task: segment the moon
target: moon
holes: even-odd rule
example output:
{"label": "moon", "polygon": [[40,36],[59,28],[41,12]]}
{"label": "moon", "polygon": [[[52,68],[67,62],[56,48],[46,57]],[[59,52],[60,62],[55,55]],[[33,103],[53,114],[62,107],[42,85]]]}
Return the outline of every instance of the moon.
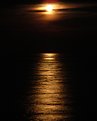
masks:
{"label": "moon", "polygon": [[53,10],[53,5],[49,4],[48,5],[47,4],[45,8],[47,12],[52,12]]}

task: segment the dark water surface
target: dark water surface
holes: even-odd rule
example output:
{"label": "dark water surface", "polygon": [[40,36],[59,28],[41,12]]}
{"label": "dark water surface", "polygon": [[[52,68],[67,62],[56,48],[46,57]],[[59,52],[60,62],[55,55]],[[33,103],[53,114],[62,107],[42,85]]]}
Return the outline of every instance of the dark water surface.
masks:
{"label": "dark water surface", "polygon": [[[4,103],[2,110],[6,116],[7,117],[3,117],[3,119],[8,119],[11,121],[18,121],[16,120],[21,121],[21,120],[26,121],[78,121],[76,120],[82,121],[82,119],[88,120],[89,119],[88,115],[93,113],[93,115],[95,111],[93,105],[97,104],[94,102],[95,88],[94,88],[96,71],[93,66],[94,65],[95,67],[95,61],[92,61],[90,57],[93,59],[93,56],[84,57],[84,61],[83,63],[83,58],[76,56],[76,57],[68,54],[68,57],[66,54],[58,53],[35,53],[37,54],[32,54],[32,56],[17,56],[16,68],[16,78],[15,80],[13,76],[14,72],[11,72],[11,77],[13,77],[12,82],[11,80],[7,81],[3,82],[7,84],[5,85],[4,83],[3,94],[3,99],[6,99],[2,102]],[[9,65],[9,66],[7,65],[7,67],[11,67],[12,70],[13,68]],[[10,64],[14,62],[10,62],[6,63]],[[91,98],[90,97],[90,93],[91,95],[92,93]],[[92,81],[93,83],[90,82]]]}
{"label": "dark water surface", "polygon": [[73,105],[74,101],[72,95],[72,88],[70,84],[70,80],[68,77],[68,73],[66,73],[65,66],[61,61],[62,57],[61,58],[61,54],[55,53],[43,53],[36,55],[38,56],[38,60],[36,60],[35,67],[33,67],[32,79],[29,80],[29,86],[27,91],[26,91],[24,104],[23,104],[25,108],[25,113],[24,117],[28,119],[30,121],[70,121],[74,116],[73,109]]}

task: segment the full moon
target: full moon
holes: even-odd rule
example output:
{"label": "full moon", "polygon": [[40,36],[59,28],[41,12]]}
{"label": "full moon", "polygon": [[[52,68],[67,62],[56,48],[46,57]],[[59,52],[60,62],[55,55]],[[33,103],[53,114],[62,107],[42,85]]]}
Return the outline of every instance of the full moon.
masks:
{"label": "full moon", "polygon": [[47,12],[52,12],[53,10],[53,6],[51,5],[47,5],[45,9],[46,9]]}

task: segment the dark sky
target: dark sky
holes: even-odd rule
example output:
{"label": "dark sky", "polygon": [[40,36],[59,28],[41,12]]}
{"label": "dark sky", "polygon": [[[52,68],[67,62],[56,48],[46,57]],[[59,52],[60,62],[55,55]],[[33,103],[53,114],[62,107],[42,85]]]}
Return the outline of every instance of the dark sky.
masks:
{"label": "dark sky", "polygon": [[[39,3],[44,1],[46,0],[1,0],[0,3],[9,4],[22,3],[31,3],[29,2],[34,3]],[[59,2],[96,2],[96,0],[59,0]],[[52,0],[50,0],[50,1],[51,1]]]}

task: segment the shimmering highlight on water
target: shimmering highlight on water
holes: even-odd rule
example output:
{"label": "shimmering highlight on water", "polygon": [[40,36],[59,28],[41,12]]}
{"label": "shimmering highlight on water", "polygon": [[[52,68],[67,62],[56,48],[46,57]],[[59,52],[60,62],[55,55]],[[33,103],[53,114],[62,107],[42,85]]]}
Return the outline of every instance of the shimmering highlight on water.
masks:
{"label": "shimmering highlight on water", "polygon": [[69,85],[68,83],[68,79],[66,79],[65,70],[63,70],[62,66],[64,65],[59,61],[60,55],[55,53],[42,53],[39,55],[40,57],[37,63],[36,62],[36,66],[34,69],[33,79],[31,82],[31,84],[27,93],[26,101],[28,101],[25,103],[26,111],[26,115],[30,115],[28,117],[29,121],[66,121],[71,119],[72,115],[72,103]]}

